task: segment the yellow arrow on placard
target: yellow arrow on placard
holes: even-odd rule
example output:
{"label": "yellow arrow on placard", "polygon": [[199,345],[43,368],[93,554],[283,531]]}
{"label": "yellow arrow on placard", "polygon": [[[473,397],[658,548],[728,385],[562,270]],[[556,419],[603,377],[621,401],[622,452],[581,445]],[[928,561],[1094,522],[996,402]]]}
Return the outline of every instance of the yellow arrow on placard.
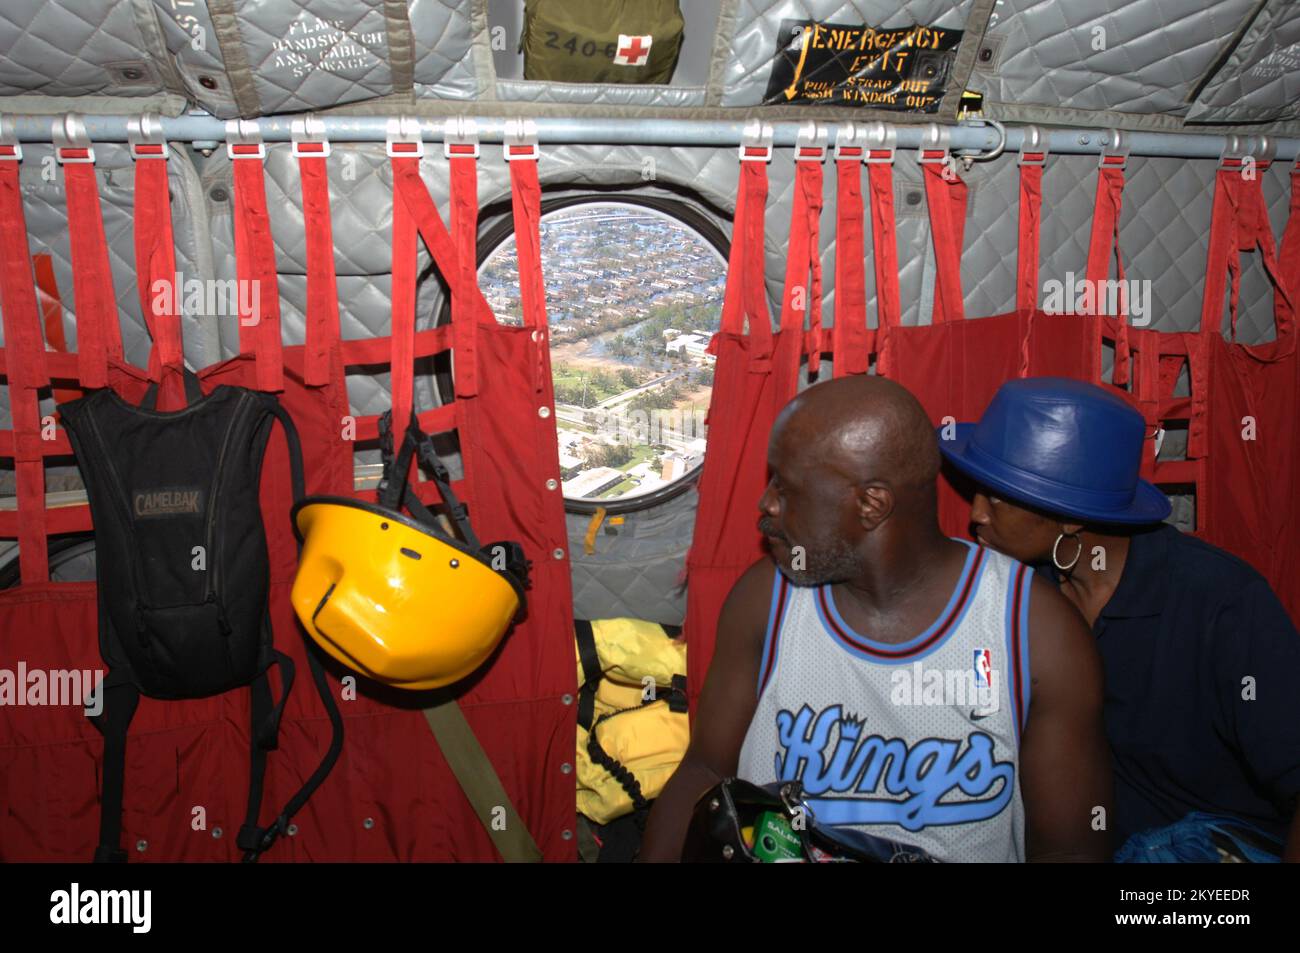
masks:
{"label": "yellow arrow on placard", "polygon": [[[793,99],[796,94],[800,76],[805,64],[808,49],[811,44],[807,29],[806,28],[801,36],[801,49],[800,56],[791,85],[785,91],[788,100]],[[817,24],[813,23],[812,27],[815,31],[817,28]]]}

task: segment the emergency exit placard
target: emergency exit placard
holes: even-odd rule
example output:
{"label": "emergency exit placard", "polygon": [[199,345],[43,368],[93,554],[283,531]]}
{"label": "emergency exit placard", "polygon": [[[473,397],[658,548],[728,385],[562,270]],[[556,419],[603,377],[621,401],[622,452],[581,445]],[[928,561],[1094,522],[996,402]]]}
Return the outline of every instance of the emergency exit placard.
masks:
{"label": "emergency exit placard", "polygon": [[854,106],[922,113],[938,111],[963,31],[917,25],[888,30],[862,25],[826,23],[785,18],[781,23],[772,71],[764,99],[765,104],[819,103],[837,106]]}

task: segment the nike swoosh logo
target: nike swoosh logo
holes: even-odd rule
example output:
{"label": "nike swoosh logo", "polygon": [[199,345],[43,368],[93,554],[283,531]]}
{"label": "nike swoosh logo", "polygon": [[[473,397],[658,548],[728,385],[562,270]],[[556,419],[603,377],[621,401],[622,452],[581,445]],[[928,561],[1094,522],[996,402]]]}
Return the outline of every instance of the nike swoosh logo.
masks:
{"label": "nike swoosh logo", "polygon": [[994,714],[997,712],[985,712],[981,713],[976,710],[972,710],[969,717],[971,721],[981,720]]}

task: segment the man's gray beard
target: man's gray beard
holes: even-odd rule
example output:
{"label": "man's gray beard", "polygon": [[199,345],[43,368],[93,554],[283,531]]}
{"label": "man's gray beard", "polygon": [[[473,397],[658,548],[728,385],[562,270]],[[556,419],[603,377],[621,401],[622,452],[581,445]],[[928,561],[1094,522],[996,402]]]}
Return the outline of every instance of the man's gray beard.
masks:
{"label": "man's gray beard", "polygon": [[847,541],[839,540],[828,547],[820,546],[815,549],[804,548],[805,568],[798,570],[781,566],[781,570],[792,583],[799,586],[815,586],[857,578],[861,573],[861,562],[856,551]]}

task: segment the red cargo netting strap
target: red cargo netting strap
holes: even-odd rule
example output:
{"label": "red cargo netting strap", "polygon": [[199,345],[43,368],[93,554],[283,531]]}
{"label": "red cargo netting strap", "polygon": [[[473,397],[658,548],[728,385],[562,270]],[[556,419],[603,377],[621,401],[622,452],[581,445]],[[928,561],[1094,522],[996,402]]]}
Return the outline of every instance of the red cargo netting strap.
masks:
{"label": "red cargo netting strap", "polygon": [[263,162],[265,149],[262,143],[233,143],[229,145],[232,161],[235,202],[234,232],[237,273],[240,288],[257,289],[255,294],[242,292],[237,294],[240,352],[254,355],[257,389],[274,392],[283,391],[283,348],[280,324],[280,305],[274,243],[267,206]]}
{"label": "red cargo netting strap", "polygon": [[23,585],[43,584],[49,578],[44,507],[44,455],[41,438],[38,390],[49,383],[42,356],[44,352],[17,161],[0,161],[0,237],[0,255],[4,256],[0,273],[0,305],[3,309],[4,349],[4,371],[8,379],[12,428],[0,453],[14,457],[17,512],[0,521],[5,533],[18,538],[21,578]]}
{"label": "red cargo netting strap", "polygon": [[922,165],[936,266],[935,299],[932,324],[964,320],[964,305],[961,286],[960,261],[963,245],[968,190],[963,180],[954,171],[950,154],[945,150],[924,150],[922,154]]}
{"label": "red cargo netting strap", "polygon": [[[1250,562],[1266,577],[1293,616],[1300,616],[1300,582],[1289,554],[1300,526],[1296,492],[1300,487],[1300,454],[1295,437],[1295,422],[1300,412],[1300,369],[1297,365],[1294,295],[1289,281],[1284,281],[1258,174],[1248,180],[1230,160],[1217,173],[1200,335],[1208,357],[1208,395],[1198,411],[1207,417],[1208,464],[1214,479],[1206,480],[1197,503],[1205,538]],[[1221,332],[1225,273],[1228,277],[1230,326],[1235,329],[1242,251],[1256,251],[1274,291],[1273,300],[1276,340],[1253,346],[1227,342]]]}
{"label": "red cargo netting strap", "polygon": [[894,203],[892,153],[887,163],[869,152],[868,166],[873,252],[877,302],[877,330],[876,334],[877,374],[890,375],[893,365],[893,356],[890,344],[892,330],[901,325],[901,302]]}
{"label": "red cargo netting strap", "polygon": [[[87,388],[103,387],[107,382],[108,360],[122,360],[123,352],[121,334],[104,230],[92,149],[88,148],[62,148],[55,150],[63,169],[72,267],[77,336],[78,372],[82,385]],[[174,276],[168,275],[169,286]]]}
{"label": "red cargo netting strap", "polygon": [[[1130,353],[1127,290],[1119,237],[1119,227],[1125,178],[1123,156],[1104,155],[1098,170],[1098,178],[1085,278],[1092,305],[1088,313],[1105,316],[1111,257],[1115,257],[1118,280],[1118,309],[1112,382],[1119,387],[1128,383]],[[1100,348],[1092,383],[1101,383]],[[1111,323],[1099,321],[1099,331]]]}
{"label": "red cargo netting strap", "polygon": [[[135,161],[134,243],[136,259],[136,280],[142,315],[153,341],[147,371],[151,378],[160,382],[159,407],[183,406],[183,378],[184,366],[180,306],[182,283],[177,272],[166,154],[157,155],[137,154]],[[82,317],[78,312],[78,327]]]}
{"label": "red cargo netting strap", "polygon": [[299,144],[298,164],[301,186],[306,246],[307,293],[303,377],[306,384],[313,387],[326,386],[332,379],[333,357],[339,346],[340,336],[338,292],[333,240],[331,207],[325,154],[312,154],[304,150],[323,153],[325,143],[305,142]]}
{"label": "red cargo netting strap", "polygon": [[[808,356],[807,373],[816,375],[820,362],[822,281],[819,242],[820,218],[823,208],[823,179],[820,161],[799,160],[795,162],[796,174],[780,324],[780,334],[774,355],[775,386],[778,393],[795,393],[798,383],[801,353],[800,342],[806,342]],[[806,320],[810,331],[804,333]]]}
{"label": "red cargo netting strap", "polygon": [[871,344],[866,318],[864,223],[864,209],[861,187],[862,162],[859,150],[853,149],[836,160],[837,185],[834,311],[832,332],[833,376],[837,378],[849,375],[866,373],[869,368]]}
{"label": "red cargo netting strap", "polygon": [[1038,293],[1042,180],[1044,154],[1030,154],[1023,157],[1019,167],[1018,232],[1017,259],[1016,312],[1023,317],[1025,328],[1022,342],[1018,377],[1028,377],[1031,361],[1031,341],[1034,317],[1038,309]]}

